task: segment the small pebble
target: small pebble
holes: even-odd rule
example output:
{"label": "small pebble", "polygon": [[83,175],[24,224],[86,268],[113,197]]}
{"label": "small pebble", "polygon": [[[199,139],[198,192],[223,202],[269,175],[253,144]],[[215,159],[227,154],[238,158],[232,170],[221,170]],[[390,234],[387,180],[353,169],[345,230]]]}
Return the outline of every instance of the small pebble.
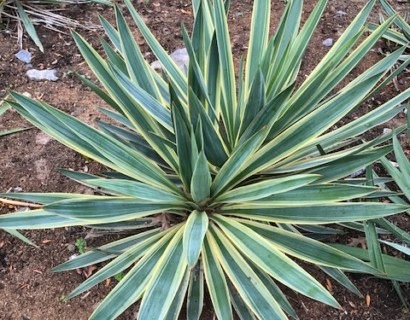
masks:
{"label": "small pebble", "polygon": [[336,10],[335,17],[339,18],[347,15],[347,13],[343,11],[339,10],[337,12]]}
{"label": "small pebble", "polygon": [[77,249],[76,248],[74,244],[69,244],[67,247],[67,248],[69,252],[73,252]]}
{"label": "small pebble", "polygon": [[31,53],[29,51],[25,50],[20,50],[15,56],[21,61],[27,64],[30,63],[31,59]]}
{"label": "small pebble", "polygon": [[331,47],[333,44],[333,40],[332,38],[328,38],[324,40],[323,43],[324,46]]}
{"label": "small pebble", "polygon": [[41,80],[56,81],[59,79],[57,75],[57,71],[56,69],[44,70],[31,69],[26,72],[27,77],[31,80]]}
{"label": "small pebble", "polygon": [[383,130],[383,134],[387,134],[392,132],[392,129],[388,128],[384,128]]}
{"label": "small pebble", "polygon": [[[182,49],[178,49],[171,54],[170,56],[172,59],[181,70],[186,73],[189,62],[189,57],[186,48],[180,48]],[[151,63],[151,67],[157,71],[160,72],[162,68],[162,66],[160,62],[159,61],[155,61]]]}

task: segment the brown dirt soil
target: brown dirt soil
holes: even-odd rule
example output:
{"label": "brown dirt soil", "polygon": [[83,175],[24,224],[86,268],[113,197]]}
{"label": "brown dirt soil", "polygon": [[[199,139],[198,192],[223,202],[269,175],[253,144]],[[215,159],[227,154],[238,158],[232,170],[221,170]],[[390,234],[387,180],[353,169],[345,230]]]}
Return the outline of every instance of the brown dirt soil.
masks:
{"label": "brown dirt soil", "polygon": [[[0,230],[0,320],[54,320],[69,320],[86,319],[117,281],[111,278],[111,284],[102,284],[85,294],[66,302],[59,301],[84,280],[84,276],[76,272],[52,273],[51,268],[67,260],[72,253],[73,245],[77,239],[85,236],[88,231],[82,228],[68,228],[55,230],[24,232],[30,239],[38,245],[38,249],[26,245]],[[13,32],[0,32],[0,99],[4,98],[9,89],[29,93],[32,97],[49,103],[89,123],[100,117],[94,106],[102,106],[101,100],[80,82],[72,73],[79,72],[93,79],[93,75],[84,62],[69,35],[54,33],[39,26],[39,33],[44,45],[45,53],[40,53],[28,39],[24,39],[23,46],[33,54],[32,64],[34,68],[58,68],[61,78],[56,82],[30,82],[25,76],[26,66],[14,57],[19,49]],[[27,192],[72,192],[85,193],[90,191],[67,179],[58,172],[57,168],[67,168],[89,172],[97,172],[102,166],[77,154],[35,129],[0,138],[0,193],[18,187]],[[410,319],[410,314],[404,310],[390,282],[381,280],[367,275],[350,275],[354,282],[367,299],[357,297],[312,267],[308,267],[312,274],[331,291],[344,309],[334,309],[308,299],[284,289],[301,319],[358,319],[384,319],[399,320]],[[135,4],[151,29],[169,52],[183,46],[180,28],[182,22],[189,26],[192,19],[192,9],[189,0],[154,0],[146,2],[138,0]],[[303,65],[302,76],[309,73],[328,49],[321,44],[323,40],[330,37],[336,39],[364,4],[363,0],[331,0],[306,54]],[[232,1],[229,21],[235,58],[246,54],[252,0]],[[98,23],[98,14],[103,14],[109,21],[114,22],[113,9],[91,4],[66,8],[65,14],[76,19]],[[30,126],[16,112],[8,110],[0,119],[0,130]],[[397,90],[392,84],[351,117],[365,113],[395,94]],[[382,41],[350,77],[356,76],[380,58],[379,49],[385,49],[386,44]],[[272,32],[278,22],[285,3],[275,0],[272,11]],[[101,52],[98,38],[102,33],[79,31]],[[215,319],[209,298],[206,302],[202,319]],[[378,136],[384,127],[397,127],[397,123],[404,123],[404,115],[372,132]],[[133,306],[119,319],[135,319],[138,306]],[[395,221],[404,228],[409,229],[409,216],[398,216]],[[304,19],[311,12],[316,0],[306,0]],[[93,247],[110,240],[103,237],[87,242],[88,247]],[[409,86],[409,79],[403,76],[398,80],[399,91]],[[0,213],[13,212],[15,207],[4,205],[0,208]],[[395,6],[401,13],[406,10],[405,4],[394,1]],[[402,288],[408,299],[410,295],[410,286],[402,284]],[[139,35],[134,33],[145,52],[149,52]],[[336,18],[334,13],[339,10],[346,12],[346,16]],[[404,141],[405,149],[409,148],[408,142]],[[148,59],[152,59],[152,55],[147,55]]]}

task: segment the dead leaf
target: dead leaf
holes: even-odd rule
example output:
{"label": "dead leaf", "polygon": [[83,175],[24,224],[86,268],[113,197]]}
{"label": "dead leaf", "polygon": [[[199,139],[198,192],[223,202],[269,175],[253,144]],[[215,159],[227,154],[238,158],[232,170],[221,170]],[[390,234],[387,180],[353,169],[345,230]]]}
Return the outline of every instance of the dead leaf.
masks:
{"label": "dead leaf", "polygon": [[169,228],[170,228],[171,224],[170,223],[172,218],[170,214],[166,213],[162,213],[152,218],[151,226],[152,225],[161,224],[161,230],[165,230]]}
{"label": "dead leaf", "polygon": [[357,308],[355,304],[353,302],[349,301],[348,302],[351,307],[356,309]]}
{"label": "dead leaf", "polygon": [[83,275],[84,275],[86,279],[90,277],[92,275],[93,271],[94,271],[98,268],[94,265],[90,265],[92,266],[89,266],[85,268],[83,268]]}
{"label": "dead leaf", "polygon": [[43,240],[42,243],[42,244],[46,244],[52,242],[52,240],[51,240],[45,239],[47,240]]}
{"label": "dead leaf", "polygon": [[326,279],[326,289],[327,287],[328,291],[332,291],[332,286],[331,282],[327,277]]}
{"label": "dead leaf", "polygon": [[366,306],[369,307],[371,302],[371,299],[369,294],[366,294],[366,299],[365,297],[366,302]]}
{"label": "dead leaf", "polygon": [[358,247],[360,245],[362,249],[367,249],[366,237],[358,237],[356,238],[351,238],[348,243],[347,245],[353,247]]}
{"label": "dead leaf", "polygon": [[111,279],[112,278],[107,278],[105,282],[105,287],[108,287],[110,285]]}

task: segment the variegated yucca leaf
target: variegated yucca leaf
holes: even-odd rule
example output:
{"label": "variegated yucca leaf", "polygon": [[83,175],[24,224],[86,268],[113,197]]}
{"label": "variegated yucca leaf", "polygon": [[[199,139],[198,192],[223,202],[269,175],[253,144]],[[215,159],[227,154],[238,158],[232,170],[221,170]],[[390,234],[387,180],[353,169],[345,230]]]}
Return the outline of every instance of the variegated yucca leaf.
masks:
{"label": "variegated yucca leaf", "polygon": [[[383,13],[384,13],[389,17],[393,16],[397,16],[395,20],[394,25],[388,30],[387,30],[383,36],[383,38],[396,44],[400,46],[406,46],[407,48],[406,52],[403,54],[402,59],[404,61],[410,57],[410,19],[409,12],[406,12],[404,16],[399,15],[392,6],[387,0],[379,0],[379,1],[384,12],[380,14],[380,20],[381,24],[385,19]],[[403,65],[394,71],[395,76],[404,70],[407,65]],[[368,26],[371,31],[377,29],[378,25],[370,22]]]}
{"label": "variegated yucca leaf", "polygon": [[366,251],[350,250],[320,242],[327,236],[341,233],[344,227],[369,233],[369,226],[362,221],[372,220],[371,232],[385,233],[395,229],[384,217],[408,210],[410,205],[369,201],[395,194],[370,185],[366,179],[353,177],[358,171],[388,154],[393,148],[386,143],[403,128],[369,141],[360,140],[362,134],[396,116],[410,95],[409,88],[372,111],[342,126],[339,122],[392,80],[386,76],[402,55],[404,49],[400,48],[346,84],[346,78],[391,26],[396,17],[389,18],[368,36],[365,25],[375,1],[367,4],[317,66],[304,81],[297,82],[304,53],[326,6],[326,0],[320,0],[305,23],[301,26],[302,0],[289,0],[285,6],[282,19],[273,37],[269,38],[271,3],[266,0],[254,0],[248,53],[236,76],[228,27],[229,0],[194,0],[192,8],[195,19],[191,36],[183,26],[182,33],[189,60],[186,72],[181,71],[150,31],[129,0],[124,1],[136,25],[162,66],[163,75],[157,74],[145,60],[119,8],[115,8],[116,26],[100,18],[109,41],[101,40],[105,55],[100,55],[79,33],[73,32],[74,40],[102,87],[81,76],[81,80],[113,108],[100,110],[113,121],[99,123],[98,130],[44,103],[35,101],[15,92],[9,104],[34,125],[70,148],[104,165],[108,171],[95,175],[63,170],[63,174],[103,195],[17,193],[0,196],[42,204],[38,210],[0,215],[0,227],[7,229],[39,229],[81,225],[111,230],[136,229],[135,234],[100,247],[56,267],[55,271],[70,270],[104,262],[101,268],[67,297],[71,298],[120,272],[127,273],[92,314],[91,319],[114,319],[140,299],[139,319],[178,319],[185,300],[187,319],[200,319],[206,287],[218,319],[233,319],[233,307],[241,319],[282,319],[298,317],[278,284],[334,307],[340,306],[328,291],[292,258],[311,263],[356,294],[360,293],[344,272],[362,272],[396,280],[409,280],[399,271],[407,269],[410,263],[389,257],[387,267],[375,264]]}

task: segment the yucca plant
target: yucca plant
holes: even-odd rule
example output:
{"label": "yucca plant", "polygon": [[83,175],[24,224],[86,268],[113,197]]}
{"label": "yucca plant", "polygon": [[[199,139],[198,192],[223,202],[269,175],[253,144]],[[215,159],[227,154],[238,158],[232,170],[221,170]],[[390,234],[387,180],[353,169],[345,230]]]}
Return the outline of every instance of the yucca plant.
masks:
{"label": "yucca plant", "polygon": [[398,280],[410,281],[409,263],[392,257],[385,269],[381,270],[345,252],[348,248],[341,245],[338,249],[314,239],[340,232],[340,225],[363,228],[362,220],[377,219],[410,209],[408,205],[366,201],[385,194],[361,179],[353,179],[350,175],[390,152],[393,147],[381,144],[391,138],[392,133],[367,142],[358,137],[369,129],[390,119],[402,110],[401,104],[410,97],[410,88],[373,111],[338,128],[336,124],[392,79],[384,76],[402,53],[400,49],[386,57],[338,91],[333,91],[358,63],[362,60],[393,22],[393,16],[365,38],[366,20],[375,2],[367,4],[319,64],[302,83],[296,84],[304,52],[326,6],[325,0],[319,2],[301,29],[302,1],[288,1],[275,35],[269,40],[270,1],[255,0],[246,63],[241,60],[236,80],[227,23],[228,2],[199,0],[193,1],[194,24],[191,38],[183,26],[182,32],[190,60],[186,75],[180,70],[150,32],[129,0],[124,1],[140,31],[163,67],[163,76],[158,75],[145,60],[120,10],[116,8],[116,27],[101,17],[102,24],[111,43],[101,40],[107,57],[103,58],[78,33],[72,34],[80,50],[104,89],[85,78],[80,78],[113,108],[100,110],[114,122],[99,122],[100,129],[96,129],[48,105],[12,91],[12,107],[39,128],[69,147],[111,169],[98,175],[63,170],[70,178],[98,190],[99,195],[52,193],[1,194],[2,196],[42,204],[42,209],[0,216],[0,228],[38,229],[81,225],[104,229],[136,229],[135,234],[92,250],[55,268],[55,271],[71,270],[111,260],[70,294],[68,299],[121,272],[127,273],[92,314],[90,319],[113,319],[140,299],[139,319],[177,319],[186,297],[187,319],[198,319],[201,314],[206,286],[218,319],[233,319],[233,306],[240,318],[283,319],[297,315],[277,284],[282,284],[303,295],[335,307],[340,306],[329,292],[291,257],[312,263],[355,293],[360,294],[344,272],[363,272]]}
{"label": "yucca plant", "polygon": [[[407,48],[401,60],[406,60],[410,55],[410,26],[409,22],[410,16],[410,12],[405,13],[403,16],[399,15],[389,3],[387,0],[379,0],[384,12],[388,17],[397,16],[397,17],[392,27],[387,30],[384,35],[383,38],[396,44],[400,46],[407,46]],[[376,24],[370,22],[369,27],[370,30],[374,30],[379,26]],[[386,19],[382,13],[380,13],[380,23],[383,23]]]}

